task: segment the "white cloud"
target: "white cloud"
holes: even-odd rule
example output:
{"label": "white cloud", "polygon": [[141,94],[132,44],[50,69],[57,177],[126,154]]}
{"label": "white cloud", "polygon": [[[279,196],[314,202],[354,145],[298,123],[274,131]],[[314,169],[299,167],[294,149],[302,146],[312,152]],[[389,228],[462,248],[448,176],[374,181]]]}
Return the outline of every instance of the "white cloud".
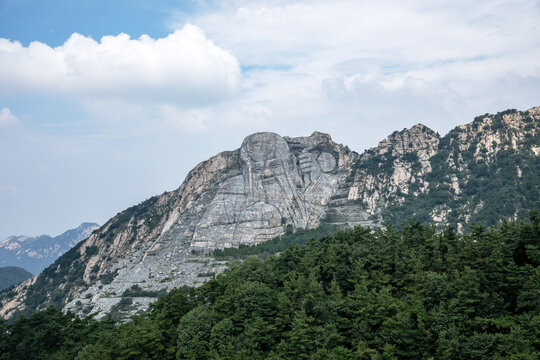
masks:
{"label": "white cloud", "polygon": [[104,37],[98,42],[75,33],[63,46],[55,48],[36,42],[24,47],[16,42],[0,40],[0,93],[55,93],[63,96],[82,95],[77,98],[95,118],[108,122],[116,122],[117,129],[144,132],[149,125],[194,133],[248,132],[265,130],[294,135],[306,134],[314,130],[328,131],[360,151],[395,129],[421,122],[443,133],[458,124],[470,121],[475,115],[512,108],[524,109],[537,104],[540,97],[540,28],[536,25],[540,14],[539,2],[530,0],[475,2],[460,0],[365,1],[347,0],[325,1],[279,0],[257,1],[230,0],[221,2],[203,1],[198,13],[181,15],[169,36],[155,40],[146,36],[133,40],[124,34]]}
{"label": "white cloud", "polygon": [[207,38],[201,29],[193,25],[188,24],[164,38],[153,39],[145,34],[138,39],[132,39],[127,35],[105,36],[98,42],[89,37],[74,33],[63,45],[53,48],[39,42],[31,42],[27,48],[16,42],[0,38],[0,94],[27,93],[71,95],[80,95],[99,99],[114,98],[131,100],[168,101],[193,105],[210,103],[229,97],[237,91],[241,82],[241,72],[237,61],[233,55],[217,46]]}
{"label": "white cloud", "polygon": [[9,108],[2,108],[0,111],[0,129],[4,129],[18,127],[20,124],[19,120],[16,116],[12,114]]}
{"label": "white cloud", "polygon": [[[127,35],[107,36],[97,41],[76,33],[59,48],[36,42],[26,45],[0,38],[0,103],[14,110],[24,104],[25,131],[15,136],[1,125],[18,123],[10,116],[0,121],[0,143],[0,168],[10,175],[9,182],[16,184],[27,201],[0,201],[0,210],[9,223],[19,221],[7,215],[32,211],[34,219],[49,213],[51,224],[58,218],[76,219],[90,210],[104,221],[109,210],[113,214],[144,196],[175,188],[193,165],[219,151],[238,148],[244,136],[256,131],[273,131],[288,136],[309,135],[314,129],[331,133],[334,139],[359,152],[375,144],[393,131],[421,122],[441,133],[480,114],[512,108],[523,109],[540,104],[540,3],[536,0],[436,0],[333,0],[197,0],[196,13],[181,13],[168,37],[130,39]],[[71,194],[81,195],[82,209],[74,208]],[[0,185],[0,195],[13,194],[17,188]],[[48,207],[45,213],[40,205],[27,206],[37,199]],[[74,100],[89,116],[69,105]],[[48,208],[57,203],[56,212]],[[88,190],[82,196],[80,186]]]}
{"label": "white cloud", "polygon": [[440,61],[470,59],[476,57],[507,54],[517,51],[530,51],[532,45],[538,45],[538,31],[536,20],[540,10],[536,1],[522,0],[511,2],[497,0],[489,2],[445,1],[436,2],[424,0],[406,1],[371,1],[339,0],[332,1],[237,1],[214,12],[203,14],[193,20],[207,31],[214,40],[232,49],[243,65],[260,64],[297,66],[301,63],[322,66],[359,58],[413,65],[417,62],[424,64]]}
{"label": "white cloud", "polygon": [[[231,50],[244,68],[244,82],[242,96],[232,101],[229,110],[219,109],[215,125],[246,124],[237,127],[245,131],[258,125],[257,131],[264,126],[284,134],[326,129],[358,150],[371,145],[391,131],[421,122],[443,133],[458,124],[470,121],[475,115],[512,108],[524,109],[537,104],[540,97],[540,29],[537,24],[540,13],[540,3],[531,0],[476,2],[461,0],[366,1],[346,0],[331,1],[254,1],[233,0],[224,2],[218,7],[192,16],[189,21],[201,27],[220,46]],[[258,121],[250,124],[249,117],[256,117]]]}

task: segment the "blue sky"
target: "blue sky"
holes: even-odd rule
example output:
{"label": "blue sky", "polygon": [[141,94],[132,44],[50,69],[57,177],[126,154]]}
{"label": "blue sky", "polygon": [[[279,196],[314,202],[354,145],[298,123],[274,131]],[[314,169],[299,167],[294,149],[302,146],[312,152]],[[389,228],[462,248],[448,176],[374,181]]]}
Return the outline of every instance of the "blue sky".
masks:
{"label": "blue sky", "polygon": [[0,0],[0,23],[2,23],[2,37],[20,41],[27,46],[29,42],[36,41],[44,42],[51,46],[60,46],[74,31],[98,39],[105,35],[117,34],[123,32],[129,34],[133,37],[138,37],[143,34],[148,34],[154,37],[161,37],[167,35],[171,30],[166,24],[166,19],[174,12],[191,12],[196,8],[192,1],[158,1],[154,2],[138,0],[121,0],[109,1],[81,0],[77,1],[61,0],[42,1],[36,0]]}
{"label": "blue sky", "polygon": [[540,104],[540,29],[537,24],[540,13],[538,1],[429,1],[425,0],[361,2],[352,0],[322,1],[201,1],[124,1],[59,1],[0,0],[0,240],[14,234],[57,234],[84,221],[104,222],[116,213],[151,196],[178,187],[191,167],[220,151],[236,149],[244,137],[256,131],[271,131],[290,136],[309,135],[315,130],[329,132],[335,140],[359,152],[374,145],[390,133],[420,122],[443,134],[455,126],[472,120],[473,116],[514,108],[523,110]]}

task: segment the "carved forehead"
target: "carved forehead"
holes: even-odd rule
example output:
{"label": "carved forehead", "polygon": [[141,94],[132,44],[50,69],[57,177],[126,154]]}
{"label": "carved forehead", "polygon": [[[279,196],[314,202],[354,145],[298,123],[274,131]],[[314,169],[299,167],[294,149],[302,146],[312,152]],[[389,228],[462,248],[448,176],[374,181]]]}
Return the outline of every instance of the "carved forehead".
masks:
{"label": "carved forehead", "polygon": [[244,162],[253,161],[258,162],[276,158],[283,159],[287,159],[290,153],[290,150],[286,141],[279,135],[272,133],[257,133],[247,137],[243,142],[241,148],[241,157]]}

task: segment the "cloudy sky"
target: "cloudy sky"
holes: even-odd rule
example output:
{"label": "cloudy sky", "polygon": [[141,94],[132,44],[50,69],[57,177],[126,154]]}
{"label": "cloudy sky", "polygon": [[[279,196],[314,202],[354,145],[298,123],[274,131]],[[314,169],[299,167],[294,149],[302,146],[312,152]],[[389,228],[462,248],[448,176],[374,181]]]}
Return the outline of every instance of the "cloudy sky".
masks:
{"label": "cloudy sky", "polygon": [[443,135],[456,125],[469,122],[477,115],[513,108],[524,110],[540,104],[540,3],[535,0],[499,1],[426,0],[396,1],[311,1],[99,0],[0,0],[0,240],[14,234],[57,234],[84,221],[104,222],[116,213],[151,196],[177,188],[193,166],[220,151],[238,148],[244,136],[257,131],[271,131],[290,136],[310,135],[314,130],[330,133],[335,140],[359,152],[374,145],[390,133],[421,122]]}

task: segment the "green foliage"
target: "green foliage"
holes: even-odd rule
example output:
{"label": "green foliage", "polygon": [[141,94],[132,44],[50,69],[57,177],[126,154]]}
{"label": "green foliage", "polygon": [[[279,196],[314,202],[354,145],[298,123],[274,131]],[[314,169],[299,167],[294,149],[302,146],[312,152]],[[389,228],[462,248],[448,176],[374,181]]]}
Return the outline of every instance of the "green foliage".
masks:
{"label": "green foliage", "polygon": [[144,218],[148,223],[147,225],[152,229],[158,224],[160,215],[157,211],[156,206],[158,199],[157,195],[150,198],[119,213],[106,224],[103,226],[109,226],[107,233],[111,235],[115,234],[117,229],[121,231],[125,229],[131,218],[139,219]]}
{"label": "green foliage", "polygon": [[115,271],[111,272],[107,272],[100,276],[100,280],[102,283],[103,284],[109,284],[113,281],[116,276],[118,272],[117,268]]}
{"label": "green foliage", "polygon": [[33,314],[29,317],[21,316],[14,322],[8,325],[0,323],[0,342],[0,359],[4,360],[31,359],[74,359],[88,342],[95,341],[95,336],[99,334],[113,329],[113,324],[105,322],[99,322],[91,318],[79,319],[71,313],[64,314],[54,307],[50,307],[45,310]]}
{"label": "green foliage", "polygon": [[123,297],[157,297],[165,295],[165,290],[153,291],[155,290],[143,290],[139,285],[135,284],[136,285],[133,285],[129,288],[125,290],[122,294]]}
{"label": "green foliage", "polygon": [[[540,352],[540,218],[533,212],[529,221],[505,222],[488,230],[472,224],[468,235],[458,235],[450,227],[438,232],[431,226],[409,221],[397,231],[390,225],[383,229],[356,228],[313,240],[304,246],[294,245],[277,255],[262,260],[252,256],[225,274],[219,275],[197,288],[175,290],[160,298],[147,313],[132,317],[130,322],[117,324],[110,318],[98,322],[91,318],[80,319],[52,308],[9,323],[0,322],[0,359],[354,359],[537,359]],[[141,288],[131,288],[129,294],[138,294]]]}
{"label": "green foliage", "polygon": [[[537,183],[540,176],[540,163],[536,155],[522,149],[501,149],[489,159],[474,157],[477,143],[473,141],[473,146],[464,152],[460,150],[456,131],[452,131],[447,137],[441,139],[438,153],[430,159],[432,170],[424,179],[430,184],[427,192],[414,192],[414,183],[409,194],[403,194],[404,202],[391,204],[383,209],[382,217],[398,226],[405,219],[413,218],[418,221],[433,222],[429,212],[439,206],[443,206],[450,211],[447,218],[449,224],[464,223],[465,216],[470,216],[469,220],[487,225],[494,225],[502,218],[518,216],[526,217],[529,210],[540,208],[540,188]],[[452,176],[457,177],[460,191],[458,195],[450,185]],[[460,166],[460,170],[449,167],[447,159],[453,159],[454,163]],[[496,117],[493,126],[498,126]],[[539,141],[534,136],[530,141]],[[486,150],[482,149],[481,154],[485,155]]]}
{"label": "green foliage", "polygon": [[27,310],[22,312],[27,314],[36,309],[42,309],[46,306],[50,305],[61,307],[68,291],[67,287],[59,287],[64,282],[69,282],[76,285],[80,283],[84,273],[83,258],[81,258],[79,252],[82,242],[80,242],[60,257],[50,266],[45,269],[37,278],[35,283],[28,288],[26,306]]}
{"label": "green foliage", "polygon": [[85,251],[85,255],[88,257],[90,257],[98,253],[98,247],[94,245],[92,245],[87,247],[86,247]]}
{"label": "green foliage", "polygon": [[238,258],[243,258],[254,255],[263,258],[283,251],[294,244],[299,245],[306,245],[311,239],[319,238],[330,235],[339,229],[335,226],[330,224],[322,223],[318,228],[306,230],[304,229],[298,229],[294,233],[291,225],[287,226],[285,234],[265,242],[255,245],[241,245],[237,248],[215,249],[212,255],[217,258],[229,258],[233,259]]}

